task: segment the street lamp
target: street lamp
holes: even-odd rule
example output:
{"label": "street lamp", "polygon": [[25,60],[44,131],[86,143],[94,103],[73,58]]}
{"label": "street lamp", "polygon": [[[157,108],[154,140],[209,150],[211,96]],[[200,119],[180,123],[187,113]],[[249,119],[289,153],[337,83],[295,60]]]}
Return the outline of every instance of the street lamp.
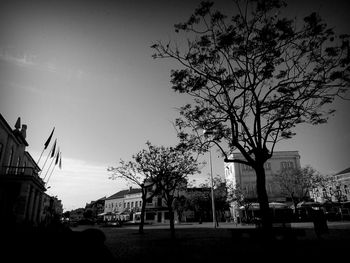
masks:
{"label": "street lamp", "polygon": [[[214,196],[213,181],[212,163],[211,150],[211,148],[209,148],[209,153],[210,165],[210,169],[211,187],[211,193],[212,205],[213,223],[213,227],[216,228],[217,226],[216,221],[215,204]],[[214,134],[214,132],[209,130],[204,130],[203,133],[205,135],[210,135]]]}

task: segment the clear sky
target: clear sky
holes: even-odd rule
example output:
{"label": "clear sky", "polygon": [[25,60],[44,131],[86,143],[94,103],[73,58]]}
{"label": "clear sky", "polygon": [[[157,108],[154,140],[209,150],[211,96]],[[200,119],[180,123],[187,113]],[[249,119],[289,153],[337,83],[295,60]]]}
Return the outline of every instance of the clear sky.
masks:
{"label": "clear sky", "polygon": [[[106,167],[117,165],[119,159],[129,160],[133,154],[144,148],[147,139],[154,144],[169,146],[177,142],[172,122],[178,115],[176,108],[189,101],[185,95],[177,94],[170,89],[170,70],[176,66],[172,61],[153,60],[151,45],[158,40],[175,40],[177,36],[173,29],[173,24],[186,21],[200,1],[152,0],[98,0],[83,1],[45,0],[39,1],[1,0],[0,5],[0,112],[12,127],[20,116],[23,124],[28,124],[27,138],[29,145],[28,150],[37,160],[51,131],[55,127],[54,137],[62,153],[62,171],[56,167],[48,183],[48,193],[61,199],[66,210],[82,207],[88,202],[110,195],[128,186],[123,180],[110,180]],[[302,166],[309,164],[322,173],[327,174],[338,172],[350,166],[349,150],[350,146],[349,102],[340,102],[337,106],[337,115],[323,126],[303,126],[298,128],[296,137],[279,145],[276,150],[299,150]],[[336,27],[340,33],[349,33],[349,1],[292,1],[289,13],[294,16],[303,16],[312,11],[319,11],[329,24]],[[214,174],[223,174],[224,168],[222,160],[214,153]],[[225,10],[233,6],[230,0],[214,1]],[[198,177],[200,181],[208,177],[209,170],[206,166]],[[47,154],[47,150],[38,165],[42,166]]]}

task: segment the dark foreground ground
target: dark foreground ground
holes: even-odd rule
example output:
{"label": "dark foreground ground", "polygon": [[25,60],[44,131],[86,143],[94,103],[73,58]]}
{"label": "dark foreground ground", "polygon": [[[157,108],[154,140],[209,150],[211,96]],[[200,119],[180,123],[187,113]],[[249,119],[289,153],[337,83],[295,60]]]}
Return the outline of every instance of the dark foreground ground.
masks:
{"label": "dark foreground ground", "polygon": [[257,229],[247,227],[235,227],[222,225],[215,230],[210,224],[199,227],[196,225],[187,225],[176,227],[176,239],[171,239],[169,230],[164,227],[146,226],[144,235],[138,234],[137,227],[110,227],[88,226],[47,231],[4,231],[1,237],[2,241],[1,262],[117,262],[205,262],[259,262],[314,262],[335,261],[349,259],[350,251],[350,224],[334,224],[329,227],[329,233],[323,235],[321,240],[317,238],[312,227],[304,226],[292,228],[301,230],[297,236],[276,235],[273,240],[264,239],[258,234]]}

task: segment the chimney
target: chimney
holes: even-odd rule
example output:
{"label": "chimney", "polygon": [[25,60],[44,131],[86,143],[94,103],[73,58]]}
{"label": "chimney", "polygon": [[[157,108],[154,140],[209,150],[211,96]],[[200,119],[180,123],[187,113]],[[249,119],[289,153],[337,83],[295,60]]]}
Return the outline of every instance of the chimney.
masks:
{"label": "chimney", "polygon": [[14,128],[15,126],[16,130],[19,130],[21,126],[21,119],[19,116],[16,122]]}
{"label": "chimney", "polygon": [[21,133],[24,139],[26,139],[26,137],[27,125],[23,124],[22,126]]}

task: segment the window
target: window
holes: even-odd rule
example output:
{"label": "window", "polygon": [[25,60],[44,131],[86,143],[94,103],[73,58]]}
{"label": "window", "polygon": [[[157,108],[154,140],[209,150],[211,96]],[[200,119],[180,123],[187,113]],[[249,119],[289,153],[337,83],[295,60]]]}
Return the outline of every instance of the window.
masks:
{"label": "window", "polygon": [[141,208],[142,204],[142,201],[139,201],[139,205]]}
{"label": "window", "polygon": [[25,161],[22,169],[23,175],[25,172],[25,168],[27,165],[27,163]]}
{"label": "window", "polygon": [[13,157],[13,148],[11,148],[8,162],[8,166],[11,166]]}
{"label": "window", "polygon": [[21,159],[22,158],[18,157],[17,160],[15,174],[18,174],[19,169],[18,171],[18,169],[20,165]]}
{"label": "window", "polygon": [[153,213],[146,213],[146,220],[154,220],[155,214]]}
{"label": "window", "polygon": [[240,164],[242,165],[242,170],[245,171],[251,171],[254,169],[252,167],[244,164]]}
{"label": "window", "polygon": [[157,205],[160,206],[162,206],[162,197],[158,197],[157,201]]}
{"label": "window", "polygon": [[0,162],[1,160],[3,148],[3,145],[4,144],[0,143]]}
{"label": "window", "polygon": [[131,202],[131,208],[133,208],[134,204],[134,202]]}
{"label": "window", "polygon": [[281,162],[281,169],[283,170],[287,168],[287,166],[286,162]]}
{"label": "window", "polygon": [[[12,163],[13,153],[13,148],[11,148],[9,157],[8,162],[8,166],[12,166],[11,165]],[[9,171],[9,167],[6,169],[6,173],[7,175]]]}
{"label": "window", "polygon": [[270,162],[266,162],[264,165],[265,170],[271,170],[271,163]]}
{"label": "window", "polygon": [[295,168],[294,167],[294,163],[292,162],[281,162],[281,166],[282,170],[291,169]]}
{"label": "window", "polygon": [[[170,218],[170,213],[169,212],[165,212],[164,214],[164,218],[165,220],[169,220]],[[172,214],[173,214],[173,213],[172,212]]]}

